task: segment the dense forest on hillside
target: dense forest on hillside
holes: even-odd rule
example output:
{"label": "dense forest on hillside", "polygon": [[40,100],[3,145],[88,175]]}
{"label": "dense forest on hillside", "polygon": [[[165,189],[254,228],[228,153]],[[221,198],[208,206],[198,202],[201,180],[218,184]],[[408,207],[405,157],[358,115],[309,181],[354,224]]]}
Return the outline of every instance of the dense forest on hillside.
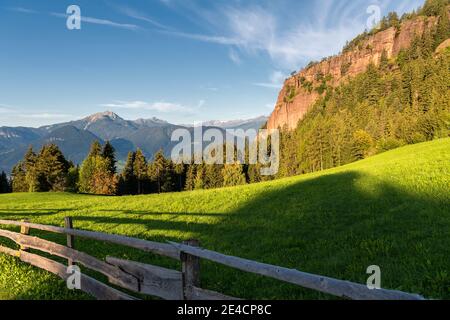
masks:
{"label": "dense forest on hillside", "polygon": [[433,30],[415,39],[409,49],[401,51],[397,57],[390,59],[384,53],[379,64],[370,66],[366,72],[355,77],[347,83],[335,88],[327,87],[322,98],[317,102],[306,116],[298,125],[295,131],[284,130],[282,136],[280,177],[312,172],[346,164],[374,154],[399,147],[408,144],[412,144],[450,136],[450,48],[437,51],[438,46],[450,36],[450,27],[447,10],[448,0],[427,1],[421,13],[432,14],[439,13],[439,22]]}

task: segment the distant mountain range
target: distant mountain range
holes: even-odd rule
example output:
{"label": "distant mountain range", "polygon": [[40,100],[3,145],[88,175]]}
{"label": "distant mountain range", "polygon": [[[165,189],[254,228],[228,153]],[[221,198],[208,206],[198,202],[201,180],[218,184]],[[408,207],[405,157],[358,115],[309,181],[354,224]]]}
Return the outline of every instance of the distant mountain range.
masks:
{"label": "distant mountain range", "polygon": [[[175,125],[156,118],[131,120],[125,120],[116,114],[109,112],[98,113],[79,120],[36,128],[18,127],[0,127],[0,170],[9,173],[14,165],[22,158],[30,145],[37,151],[45,144],[54,143],[58,145],[67,158],[77,164],[81,163],[86,156],[93,141],[97,140],[103,143],[108,140],[115,146],[117,159],[122,162],[126,159],[128,152],[138,148],[142,149],[147,158],[152,158],[155,153],[161,149],[168,155],[175,143],[171,142],[171,136],[173,131],[179,128],[186,128],[192,131],[194,127],[185,125]],[[222,129],[260,129],[266,122],[268,117],[260,117],[250,120],[216,121],[205,122],[202,126],[206,129],[212,127]]]}

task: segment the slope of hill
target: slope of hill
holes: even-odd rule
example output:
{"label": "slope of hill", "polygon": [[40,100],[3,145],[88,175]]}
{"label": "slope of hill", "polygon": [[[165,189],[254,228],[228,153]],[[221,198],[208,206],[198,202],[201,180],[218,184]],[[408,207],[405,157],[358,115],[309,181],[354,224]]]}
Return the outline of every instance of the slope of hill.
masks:
{"label": "slope of hill", "polygon": [[[388,59],[396,57],[402,50],[410,47],[416,37],[421,36],[432,30],[441,19],[450,19],[450,5],[446,15],[441,17],[420,15],[380,31],[372,34],[358,37],[349,43],[354,44],[339,55],[324,59],[320,62],[312,64],[286,80],[282,89],[279,94],[274,110],[268,121],[268,129],[286,128],[292,130],[296,128],[299,121],[304,117],[319,98],[324,96],[323,79],[329,77],[324,84],[334,88],[354,77],[366,71],[371,64],[379,64],[385,52]],[[442,0],[443,3],[448,1]]]}
{"label": "slope of hill", "polygon": [[44,133],[41,130],[37,129],[21,127],[0,127],[0,154],[14,149],[21,146],[26,146],[30,141],[34,141],[42,137]]}
{"label": "slope of hill", "polygon": [[36,146],[36,150],[40,149],[43,145],[51,143],[56,143],[67,158],[75,163],[81,163],[84,159],[89,150],[92,143],[96,140],[102,142],[102,139],[87,130],[82,130],[72,126],[65,126],[54,130],[39,140]]}
{"label": "slope of hill", "polygon": [[[363,283],[367,280],[366,267],[376,264],[382,268],[382,287],[423,294],[427,298],[450,298],[449,284],[450,242],[450,138],[401,148],[342,167],[312,174],[257,184],[225,189],[132,197],[104,197],[70,194],[18,194],[0,195],[0,218],[5,219],[21,219],[28,216],[33,222],[62,225],[64,216],[73,216],[77,228],[121,234],[163,242],[167,240],[181,241],[191,238],[199,239],[203,247],[233,255],[310,272]],[[211,263],[202,263],[202,287],[245,298],[271,298],[280,299],[331,298],[321,294],[260,277],[246,274]],[[54,277],[18,262],[14,259],[0,255],[0,289],[7,298],[26,299],[79,298],[84,296],[65,290],[64,283]],[[100,257],[111,255],[176,268],[180,267],[164,259],[107,244],[77,239],[77,248]],[[46,235],[54,240],[66,241],[62,236]]]}
{"label": "slope of hill", "polygon": [[34,150],[38,150],[46,144],[52,143],[57,144],[67,159],[72,161],[77,164],[82,162],[86,155],[88,154],[91,144],[95,141],[104,142],[88,130],[81,130],[73,126],[62,126],[42,136],[38,136],[30,142],[16,145],[16,147],[8,151],[3,152],[0,161],[0,171],[4,170],[9,173],[11,169],[23,157],[29,147],[32,146]]}
{"label": "slope of hill", "polygon": [[[284,104],[293,110],[301,111],[292,123],[283,122],[284,127],[281,134],[280,169],[277,177],[283,177],[312,172],[343,165],[404,145],[450,137],[450,51],[446,49],[450,35],[450,0],[427,0],[423,8],[418,13],[406,15],[400,20],[393,13],[386,19],[384,32],[376,30],[361,35],[350,42],[343,54],[313,65],[287,81],[280,98]],[[362,56],[343,67],[343,60],[347,55],[362,52]],[[401,40],[404,32],[411,32],[412,37],[397,49],[395,42]],[[394,42],[376,38],[390,33]],[[313,99],[305,104],[305,94]],[[268,127],[273,129],[273,123],[269,120]],[[362,67],[356,69],[359,62]],[[417,28],[421,31],[413,32]]]}

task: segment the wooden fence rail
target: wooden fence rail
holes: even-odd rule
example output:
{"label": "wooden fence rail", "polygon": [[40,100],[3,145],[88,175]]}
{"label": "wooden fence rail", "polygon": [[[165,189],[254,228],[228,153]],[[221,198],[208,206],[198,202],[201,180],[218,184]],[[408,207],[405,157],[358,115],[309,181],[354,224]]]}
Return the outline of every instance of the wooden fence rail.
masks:
{"label": "wooden fence rail", "polygon": [[[65,217],[65,228],[31,223],[27,221],[20,221],[0,220],[0,225],[17,226],[21,228],[21,233],[0,229],[0,236],[11,240],[21,247],[18,251],[0,245],[0,252],[14,256],[27,263],[55,274],[64,279],[68,279],[67,266],[57,262],[29,252],[29,248],[67,259],[68,266],[80,264],[87,268],[101,273],[107,277],[109,282],[114,285],[135,293],[154,296],[170,300],[223,300],[238,299],[220,293],[200,288],[200,258],[244,271],[268,277],[343,298],[359,300],[423,300],[423,296],[394,290],[378,289],[372,290],[364,285],[299,271],[227,255],[200,248],[198,241],[192,240],[180,244],[172,242],[160,243],[123,236],[73,229],[72,218]],[[124,260],[109,256],[103,261],[75,249],[74,244],[74,237],[79,237],[108,242],[142,250],[181,261],[181,271],[172,270],[133,261]],[[81,278],[81,289],[100,300],[137,299],[131,296],[83,274]],[[67,246],[65,246],[29,235],[30,229],[34,229],[67,235]]]}
{"label": "wooden fence rail", "polygon": [[0,225],[7,225],[22,226],[38,230],[81,237],[96,240],[103,241],[126,246],[134,248],[179,260],[180,260],[180,252],[173,246],[169,244],[160,243],[143,240],[124,236],[95,232],[65,228],[47,225],[36,224],[23,221],[0,220]]}

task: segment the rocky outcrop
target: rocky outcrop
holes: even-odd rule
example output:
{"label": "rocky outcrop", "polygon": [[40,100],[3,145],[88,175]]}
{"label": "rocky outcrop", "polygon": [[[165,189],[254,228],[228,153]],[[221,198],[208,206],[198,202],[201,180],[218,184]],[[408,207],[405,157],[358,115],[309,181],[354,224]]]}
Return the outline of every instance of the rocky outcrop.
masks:
{"label": "rocky outcrop", "polygon": [[393,27],[375,34],[362,41],[355,49],[330,58],[303,70],[297,74],[286,80],[278,98],[275,108],[268,121],[267,125],[268,129],[285,128],[291,130],[296,128],[298,121],[302,119],[314,103],[321,95],[319,90],[314,89],[318,87],[326,80],[327,86],[336,87],[344,81],[357,75],[365,71],[371,63],[379,64],[384,51],[386,52],[388,58],[395,56],[403,49],[409,47],[414,38],[421,35],[426,31],[432,28],[437,22],[437,17],[424,17],[420,16],[413,19],[403,22],[399,29]]}
{"label": "rocky outcrop", "polygon": [[438,46],[435,52],[437,54],[439,54],[443,52],[448,48],[450,47],[450,39],[448,39],[446,40]]}

